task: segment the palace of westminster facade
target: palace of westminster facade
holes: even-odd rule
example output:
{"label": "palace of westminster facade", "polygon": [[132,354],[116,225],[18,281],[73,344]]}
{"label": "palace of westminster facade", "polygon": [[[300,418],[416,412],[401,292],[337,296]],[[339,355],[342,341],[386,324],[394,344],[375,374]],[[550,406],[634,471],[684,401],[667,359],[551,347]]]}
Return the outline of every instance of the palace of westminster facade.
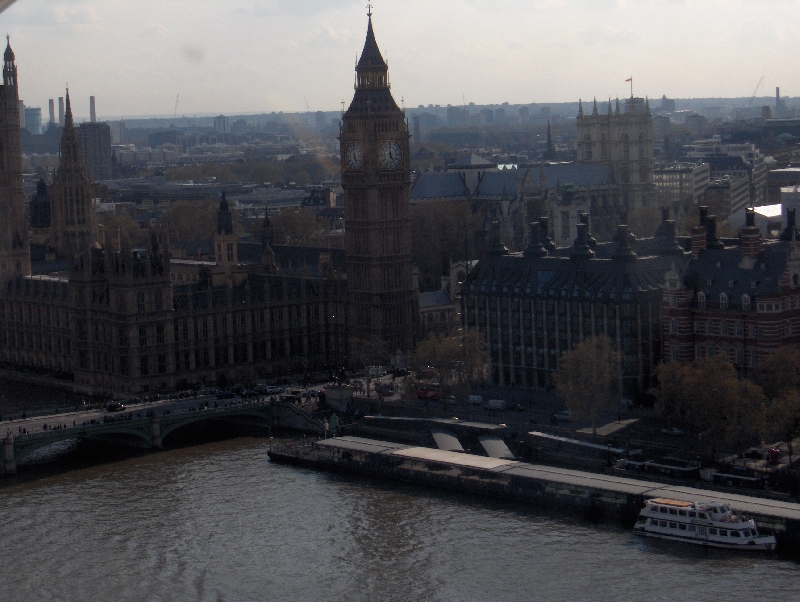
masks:
{"label": "palace of westminster facade", "polygon": [[[376,44],[370,17],[365,44],[357,67],[354,99],[341,120],[340,148],[346,224],[345,251],[272,246],[267,223],[258,253],[240,244],[235,221],[224,196],[220,204],[214,241],[214,262],[169,258],[169,240],[154,230],[145,248],[132,248],[118,232],[98,227],[92,205],[93,185],[82,162],[68,97],[60,161],[49,196],[42,182],[31,204],[31,229],[25,218],[16,64],[10,43],[4,54],[0,110],[0,367],[69,380],[76,390],[92,394],[126,395],[298,374],[351,363],[358,351],[349,347],[380,339],[389,351],[406,355],[420,338],[419,297],[411,263],[409,131],[403,113],[391,96],[387,66]],[[626,397],[648,389],[656,363],[664,358],[680,361],[724,355],[745,374],[782,344],[800,344],[800,235],[792,212],[780,240],[763,240],[750,215],[738,238],[719,239],[714,218],[703,211],[691,237],[678,237],[667,212],[654,238],[637,240],[624,225],[626,209],[642,205],[652,179],[651,138],[635,133],[650,130],[647,105],[622,116],[609,105],[606,116],[594,108],[591,116],[579,114],[579,163],[609,163],[625,197],[615,240],[598,244],[589,231],[589,213],[584,209],[576,217],[574,245],[560,248],[553,243],[555,227],[544,218],[530,226],[525,252],[509,253],[500,240],[498,223],[490,256],[471,269],[460,290],[462,326],[483,332],[490,351],[489,380],[498,385],[548,388],[561,357],[586,337],[608,335],[620,351],[620,382]],[[67,271],[31,273],[31,238],[67,263]],[[306,270],[286,269],[288,252],[290,265],[304,263]]]}
{"label": "palace of westminster facade", "polygon": [[[266,226],[259,260],[240,261],[237,227],[224,196],[220,204],[214,241],[216,261],[169,259],[169,241],[154,230],[147,248],[132,248],[120,234],[98,226],[93,209],[93,184],[82,161],[68,93],[59,167],[48,195],[42,182],[32,204],[32,229],[26,223],[20,140],[17,69],[10,43],[5,53],[0,105],[0,207],[4,219],[0,232],[0,364],[5,368],[73,380],[75,389],[84,393],[128,395],[207,384],[249,381],[349,364],[349,345],[380,338],[391,351],[410,352],[418,335],[418,294],[412,277],[409,204],[410,169],[409,136],[403,113],[389,90],[388,69],[376,43],[370,18],[364,49],[357,67],[354,100],[341,121],[341,149],[347,227],[344,258],[326,249],[297,250],[312,266],[301,275],[279,270]],[[31,274],[30,236],[68,264],[67,271]]]}

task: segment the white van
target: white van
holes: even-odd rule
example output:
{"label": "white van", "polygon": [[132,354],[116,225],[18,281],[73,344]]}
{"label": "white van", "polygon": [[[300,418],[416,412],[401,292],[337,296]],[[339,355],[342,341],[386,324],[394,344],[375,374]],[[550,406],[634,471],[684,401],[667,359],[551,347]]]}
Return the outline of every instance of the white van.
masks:
{"label": "white van", "polygon": [[368,376],[372,378],[381,377],[386,375],[386,371],[381,367],[377,366],[369,367]]}
{"label": "white van", "polygon": [[468,405],[482,405],[483,403],[483,399],[481,395],[469,395],[467,401]]}
{"label": "white van", "polygon": [[491,399],[486,402],[485,409],[491,411],[503,411],[507,409],[507,401],[502,399]]}

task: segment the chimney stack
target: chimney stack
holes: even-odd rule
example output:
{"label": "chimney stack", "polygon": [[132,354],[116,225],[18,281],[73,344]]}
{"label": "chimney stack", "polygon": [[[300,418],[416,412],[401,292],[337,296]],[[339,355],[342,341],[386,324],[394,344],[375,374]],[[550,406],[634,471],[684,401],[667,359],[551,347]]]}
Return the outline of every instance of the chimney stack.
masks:
{"label": "chimney stack", "polygon": [[549,252],[555,250],[556,246],[552,240],[549,235],[549,218],[546,216],[541,216],[539,219],[539,241]]}
{"label": "chimney stack", "polygon": [[91,123],[95,123],[97,122],[96,113],[95,96],[90,96],[90,119]]}
{"label": "chimney stack", "polygon": [[759,228],[755,226],[755,212],[753,208],[746,208],[746,222],[740,233],[742,254],[742,268],[751,270],[758,256],[762,250],[762,243],[761,232]]}
{"label": "chimney stack", "polygon": [[724,245],[717,236],[717,228],[716,215],[706,216],[706,222],[705,226],[707,234],[706,248],[711,249],[724,249]]}
{"label": "chimney stack", "polygon": [[531,222],[529,225],[529,243],[527,248],[522,255],[526,258],[532,258],[547,256],[547,250],[542,245],[539,240],[540,228],[539,222]]}
{"label": "chimney stack", "polygon": [[691,252],[694,257],[698,256],[700,252],[706,250],[706,240],[707,236],[706,227],[699,225],[692,229],[691,238]]}
{"label": "chimney stack", "polygon": [[63,97],[58,97],[58,123],[60,127],[64,127],[65,122],[64,99]]}
{"label": "chimney stack", "polygon": [[55,124],[55,118],[54,99],[49,99],[49,122],[50,126],[54,126]]}

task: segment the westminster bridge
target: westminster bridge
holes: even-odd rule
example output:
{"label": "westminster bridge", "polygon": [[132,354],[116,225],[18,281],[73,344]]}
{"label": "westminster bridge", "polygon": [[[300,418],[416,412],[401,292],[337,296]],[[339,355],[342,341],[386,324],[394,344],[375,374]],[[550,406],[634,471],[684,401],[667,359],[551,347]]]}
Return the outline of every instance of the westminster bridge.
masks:
{"label": "westminster bridge", "polygon": [[182,428],[202,423],[270,431],[277,426],[321,434],[324,430],[324,423],[311,415],[308,409],[286,399],[230,400],[218,400],[208,397],[193,398],[135,405],[120,412],[108,412],[102,409],[55,413],[28,418],[0,422],[3,461],[0,465],[0,474],[14,474],[21,461],[34,452],[64,441],[89,440],[154,450],[162,449],[165,439]]}

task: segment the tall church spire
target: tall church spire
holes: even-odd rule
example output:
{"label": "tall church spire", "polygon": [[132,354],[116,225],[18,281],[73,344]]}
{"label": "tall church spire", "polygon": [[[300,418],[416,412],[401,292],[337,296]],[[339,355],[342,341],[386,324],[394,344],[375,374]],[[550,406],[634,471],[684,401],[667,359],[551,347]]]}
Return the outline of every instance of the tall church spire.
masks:
{"label": "tall church spire", "polygon": [[66,92],[66,98],[65,121],[65,127],[74,127],[73,117],[72,113],[69,93],[69,89],[67,87]]}

